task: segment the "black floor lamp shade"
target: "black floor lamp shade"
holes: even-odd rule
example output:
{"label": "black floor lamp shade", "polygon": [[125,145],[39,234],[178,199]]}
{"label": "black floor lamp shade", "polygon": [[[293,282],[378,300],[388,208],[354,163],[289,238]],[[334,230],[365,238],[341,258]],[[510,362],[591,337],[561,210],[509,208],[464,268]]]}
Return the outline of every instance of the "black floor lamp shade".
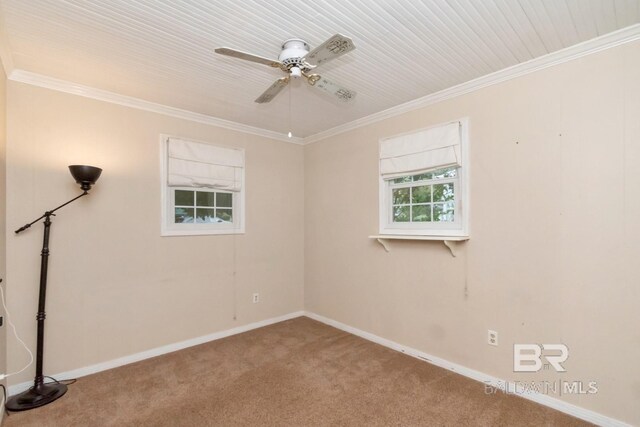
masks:
{"label": "black floor lamp shade", "polygon": [[84,165],[70,165],[69,168],[71,174],[76,181],[76,183],[80,184],[83,190],[88,191],[95,183],[101,175],[102,169],[96,167]]}

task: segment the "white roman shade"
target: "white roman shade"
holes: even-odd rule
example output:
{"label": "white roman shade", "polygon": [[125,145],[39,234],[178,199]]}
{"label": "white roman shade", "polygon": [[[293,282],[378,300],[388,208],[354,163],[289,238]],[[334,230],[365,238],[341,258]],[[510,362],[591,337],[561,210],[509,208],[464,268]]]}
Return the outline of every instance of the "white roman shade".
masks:
{"label": "white roman shade", "polygon": [[244,164],[244,151],[239,149],[224,148],[208,144],[182,140],[175,138],[168,138],[168,170],[167,177],[169,186],[181,186],[219,189],[231,191],[240,191],[242,186],[242,180]]}
{"label": "white roman shade", "polygon": [[446,167],[461,166],[460,131],[460,122],[455,122],[423,130],[417,132],[388,138],[380,141],[380,173],[385,180],[405,175],[417,174]]}

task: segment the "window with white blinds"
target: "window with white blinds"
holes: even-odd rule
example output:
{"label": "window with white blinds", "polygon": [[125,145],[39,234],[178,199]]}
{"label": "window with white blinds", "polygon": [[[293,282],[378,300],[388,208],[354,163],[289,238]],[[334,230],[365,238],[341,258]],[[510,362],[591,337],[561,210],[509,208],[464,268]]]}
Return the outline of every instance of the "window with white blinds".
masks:
{"label": "window with white blinds", "polygon": [[468,135],[468,120],[463,119],[383,139],[379,142],[380,200],[380,234],[403,235],[464,236],[468,235]]}
{"label": "window with white blinds", "polygon": [[161,136],[162,166],[162,235],[231,234],[244,232],[244,150],[180,138],[165,136]]}

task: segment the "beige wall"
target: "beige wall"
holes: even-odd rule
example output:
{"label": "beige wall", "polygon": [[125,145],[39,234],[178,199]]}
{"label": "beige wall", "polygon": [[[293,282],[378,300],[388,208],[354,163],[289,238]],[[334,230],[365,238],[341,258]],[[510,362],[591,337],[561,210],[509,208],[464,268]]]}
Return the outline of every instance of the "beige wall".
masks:
{"label": "beige wall", "polygon": [[[380,122],[305,147],[305,309],[478,371],[511,381],[598,381],[598,395],[561,397],[566,401],[633,424],[640,424],[640,329],[640,274],[636,265],[640,246],[640,87],[640,42],[621,46]],[[471,171],[471,240],[464,244],[455,259],[441,242],[392,242],[388,254],[377,242],[366,237],[378,231],[377,147],[379,138],[469,116]],[[570,351],[566,373],[513,374],[513,343],[565,343]],[[499,332],[500,346],[492,347],[486,344],[488,328]]]}
{"label": "beige wall", "polygon": [[[5,229],[6,207],[6,158],[5,154],[6,150],[6,76],[0,59],[0,278],[4,279],[1,285],[4,289],[6,274],[6,233]],[[0,329],[0,373],[6,373],[6,326],[4,326],[7,318]],[[0,306],[0,316],[5,317],[4,309]],[[6,380],[1,383],[7,384]],[[3,414],[0,414],[1,421]]]}
{"label": "beige wall", "polygon": [[[69,164],[90,164],[104,168],[102,176],[88,197],[83,198],[59,211],[52,224],[45,349],[45,373],[53,374],[94,364],[303,309],[303,147],[22,84],[8,82],[7,197],[7,229],[11,231],[81,192],[66,169]],[[160,174],[159,135],[163,133],[246,149],[246,235],[160,237]],[[7,276],[10,310],[25,341],[35,348],[37,294],[43,225],[39,224],[19,235],[8,234]],[[11,370],[20,367],[27,359],[22,349],[10,339],[8,363]],[[11,385],[32,379],[32,370],[10,381]],[[251,293],[260,292],[261,303],[252,304]],[[237,272],[234,285],[234,262]]]}

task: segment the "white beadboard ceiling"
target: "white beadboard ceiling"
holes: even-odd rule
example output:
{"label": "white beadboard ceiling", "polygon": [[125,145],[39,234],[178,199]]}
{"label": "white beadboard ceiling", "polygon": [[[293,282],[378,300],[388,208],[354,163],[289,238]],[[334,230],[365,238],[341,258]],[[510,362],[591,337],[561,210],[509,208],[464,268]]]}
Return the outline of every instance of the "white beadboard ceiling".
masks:
{"label": "white beadboard ceiling", "polygon": [[[0,0],[0,21],[5,53],[16,71],[22,70],[280,133],[287,133],[290,125],[295,136],[306,137],[474,79],[640,22],[640,0],[320,0],[312,1],[280,0],[276,2],[233,0]],[[283,74],[280,70],[215,54],[215,47],[227,46],[277,60],[282,40],[295,37],[305,39],[313,48],[337,32],[352,37],[356,50],[318,68],[318,73],[359,93],[354,103],[344,104],[308,87],[305,81],[296,81],[291,92],[291,119],[287,89],[269,104],[257,105],[253,100]]]}

